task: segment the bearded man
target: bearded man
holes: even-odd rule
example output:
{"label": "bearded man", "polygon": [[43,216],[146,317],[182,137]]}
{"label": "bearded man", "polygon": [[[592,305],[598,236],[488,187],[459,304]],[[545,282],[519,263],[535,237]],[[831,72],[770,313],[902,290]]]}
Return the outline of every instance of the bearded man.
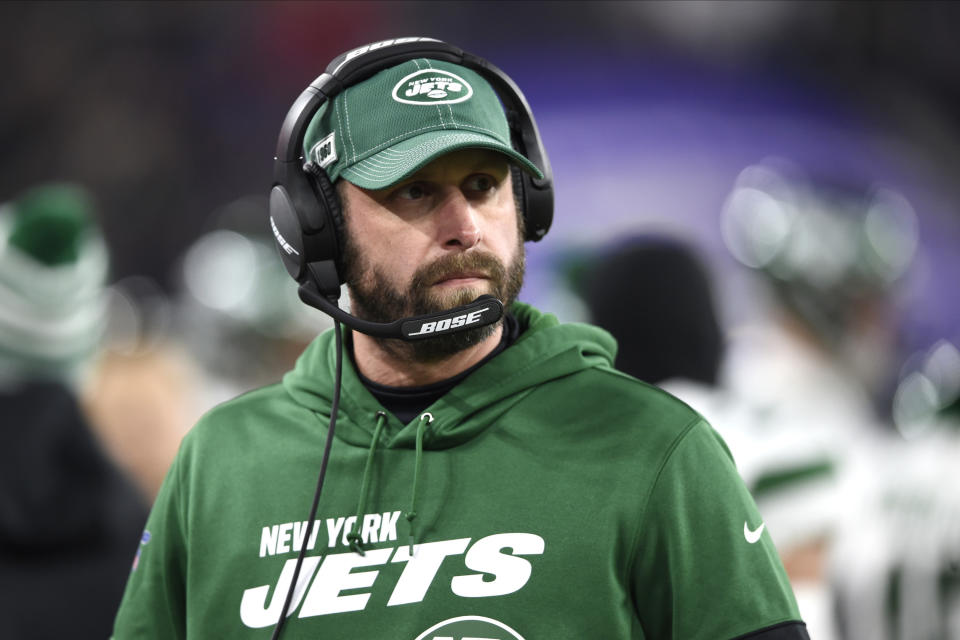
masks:
{"label": "bearded man", "polygon": [[[553,204],[531,194],[549,188],[549,167],[525,101],[506,76],[484,61],[429,38],[400,38],[346,52],[296,101],[282,130],[271,202],[271,225],[282,257],[306,301],[348,325],[320,334],[280,383],[242,396],[213,410],[188,434],[157,500],[116,624],[115,638],[259,638],[272,626],[273,637],[426,640],[586,638],[798,640],[807,637],[775,548],[723,442],[699,415],[676,399],[613,369],[616,344],[608,333],[587,325],[566,324],[515,299],[522,285],[525,240],[540,239],[549,227]],[[332,303],[343,281],[349,290],[352,315]]]}

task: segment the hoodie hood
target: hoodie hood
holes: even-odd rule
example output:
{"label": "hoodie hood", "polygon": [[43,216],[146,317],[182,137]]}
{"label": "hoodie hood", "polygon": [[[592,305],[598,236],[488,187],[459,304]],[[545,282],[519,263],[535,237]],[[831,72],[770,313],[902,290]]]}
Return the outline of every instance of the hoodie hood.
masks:
{"label": "hoodie hood", "polygon": [[[616,342],[610,334],[600,328],[578,323],[560,324],[553,314],[545,314],[524,303],[513,303],[511,311],[521,326],[521,333],[516,342],[474,372],[426,410],[433,418],[423,431],[423,447],[427,449],[444,449],[462,443],[479,433],[539,384],[589,368],[611,368],[616,354]],[[328,418],[334,390],[336,349],[333,329],[316,338],[299,358],[296,367],[283,378],[283,386],[295,402]],[[337,420],[336,438],[353,446],[368,447],[373,439],[378,413],[384,409],[360,381],[351,358],[344,356],[339,416]],[[419,419],[415,418],[406,426],[389,413],[378,439],[387,448],[415,448]]]}

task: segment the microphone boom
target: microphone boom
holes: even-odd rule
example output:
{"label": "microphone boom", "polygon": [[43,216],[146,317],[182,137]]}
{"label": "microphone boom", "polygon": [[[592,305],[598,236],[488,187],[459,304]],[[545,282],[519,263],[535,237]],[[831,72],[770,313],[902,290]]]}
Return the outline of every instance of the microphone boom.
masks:
{"label": "microphone boom", "polygon": [[373,337],[399,339],[409,341],[425,339],[488,325],[498,321],[502,318],[504,311],[502,302],[490,294],[482,295],[470,303],[444,311],[407,318],[388,323],[380,323],[363,320],[347,313],[336,304],[320,293],[312,282],[305,282],[299,288],[299,297],[305,303],[331,316],[355,330]]}

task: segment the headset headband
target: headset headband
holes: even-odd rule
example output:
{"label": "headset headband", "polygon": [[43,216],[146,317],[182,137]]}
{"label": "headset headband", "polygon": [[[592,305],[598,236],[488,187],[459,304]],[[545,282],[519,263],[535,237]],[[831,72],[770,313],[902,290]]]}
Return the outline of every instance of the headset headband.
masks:
{"label": "headset headband", "polygon": [[334,97],[345,88],[363,81],[380,71],[416,58],[429,58],[458,64],[476,71],[489,82],[504,105],[509,118],[517,118],[517,122],[510,122],[511,130],[521,134],[515,144],[520,146],[519,151],[541,170],[543,178],[530,177],[530,183],[537,190],[552,191],[552,171],[529,105],[518,86],[501,70],[489,62],[442,41],[423,37],[411,37],[384,41],[364,46],[342,54],[333,60],[322,74],[304,90],[291,107],[283,123],[277,145],[275,160],[275,182],[284,184],[291,164],[298,170],[302,170],[302,141],[310,121],[322,104]]}
{"label": "headset headband", "polygon": [[285,117],[277,144],[270,201],[270,222],[285,269],[302,285],[313,285],[320,294],[337,299],[342,281],[341,251],[343,222],[339,200],[326,172],[303,157],[303,140],[310,123],[321,106],[346,88],[363,81],[380,71],[410,60],[424,57],[461,65],[476,72],[490,84],[503,105],[513,147],[541,171],[543,179],[519,170],[514,171],[514,186],[526,229],[525,240],[539,240],[545,235],[552,221],[553,211],[552,171],[528,103],[515,83],[494,65],[447,43],[435,39],[410,37],[378,42],[352,50],[335,58],[323,73],[300,94]]}

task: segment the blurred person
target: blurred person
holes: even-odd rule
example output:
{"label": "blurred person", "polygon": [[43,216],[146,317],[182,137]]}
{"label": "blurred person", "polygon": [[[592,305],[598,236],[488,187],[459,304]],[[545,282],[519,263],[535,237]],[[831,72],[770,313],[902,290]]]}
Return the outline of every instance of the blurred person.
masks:
{"label": "blurred person", "polygon": [[106,637],[119,600],[147,511],[137,492],[102,451],[77,400],[76,389],[84,378],[104,327],[106,303],[104,291],[108,255],[93,218],[94,206],[86,190],[71,184],[43,184],[0,208],[0,439],[0,600],[5,638]]}
{"label": "blurred person", "polygon": [[[156,326],[149,316],[159,309],[151,309],[156,303],[162,307],[170,304],[162,297],[151,302],[148,297],[159,292],[150,281],[141,277],[124,278],[110,287],[111,299],[109,330],[102,349],[81,391],[82,403],[91,420],[91,426],[111,457],[137,485],[143,496],[153,502],[182,439],[202,410],[203,378],[193,357],[185,345],[169,333],[172,327]],[[160,315],[170,314],[169,309],[161,309]]]}
{"label": "blurred person", "polygon": [[726,203],[722,219],[724,238],[734,258],[760,275],[771,307],[770,317],[730,330],[716,386],[705,386],[690,379],[665,380],[663,387],[686,401],[717,425],[735,456],[739,470],[755,498],[780,553],[812,636],[830,638],[837,634],[828,584],[829,548],[849,501],[857,501],[849,486],[857,452],[882,435],[884,418],[877,410],[894,363],[896,333],[893,300],[896,284],[910,264],[916,247],[915,215],[907,200],[894,191],[880,187],[865,189],[838,181],[812,178],[791,162],[770,160],[743,170]]}
{"label": "blurred person", "polygon": [[723,338],[709,275],[693,247],[676,238],[653,234],[629,238],[597,252],[596,261],[579,287],[593,322],[612,333],[619,343],[615,366],[620,370],[650,384],[681,378],[709,385],[716,384],[723,352]]}
{"label": "blurred person", "polygon": [[[754,405],[752,400],[729,388],[723,376],[726,347],[709,272],[693,247],[674,237],[643,234],[597,250],[596,262],[574,286],[587,305],[591,321],[611,332],[618,342],[616,367],[644,381],[661,387],[683,399],[713,423],[728,444],[741,476],[755,497],[766,527],[786,563],[808,630],[813,638],[828,639],[830,623],[819,601],[827,598],[826,586],[821,587],[817,603],[810,604],[804,575],[796,570],[795,536],[770,508],[770,479],[795,470],[798,459],[806,469],[818,469],[827,459],[825,452],[791,429],[797,424],[784,421],[783,416]],[[799,435],[799,443],[783,435]],[[820,483],[819,474],[814,474],[812,481]],[[780,503],[779,490],[773,494]]]}
{"label": "blurred person", "polygon": [[[260,637],[272,626],[273,637],[442,638],[710,638],[797,639],[808,638],[772,543],[721,439],[703,419],[676,399],[612,368],[616,342],[596,326],[565,324],[515,299],[523,282],[524,240],[540,240],[553,220],[550,166],[526,101],[508,78],[487,62],[431,38],[403,38],[367,45],[341,55],[293,105],[280,132],[269,221],[284,265],[300,284],[300,299],[334,317],[335,327],[315,339],[281,383],[256,390],[213,409],[188,433],[149,518],[137,569],[132,574],[115,624],[115,638]],[[335,303],[345,282],[351,301],[349,314]]]}
{"label": "blurred person", "polygon": [[[768,320],[740,327],[731,332],[729,352],[721,374],[723,385],[748,405],[759,430],[775,435],[766,448],[782,448],[788,458],[769,457],[787,468],[758,474],[770,476],[756,480],[774,489],[784,474],[832,486],[841,479],[843,462],[859,443],[878,434],[886,417],[876,410],[885,402],[883,393],[894,370],[897,332],[894,302],[897,284],[912,262],[917,242],[916,217],[910,204],[898,193],[882,186],[866,187],[809,175],[796,165],[783,160],[771,159],[743,170],[724,207],[723,236],[734,258],[760,275],[771,304]],[[827,537],[841,506],[811,484],[806,495],[811,508],[799,509],[800,494],[782,502],[771,500],[766,513],[783,515],[783,543],[788,546]],[[781,488],[800,491],[799,487],[786,482]]]}
{"label": "blurred person", "polygon": [[295,289],[288,285],[288,275],[276,255],[273,236],[263,223],[263,213],[267,206],[267,198],[247,196],[230,202],[212,215],[212,227],[188,247],[176,268],[175,324],[179,327],[176,331],[200,366],[201,413],[222,402],[258,387],[277,382],[295,363],[298,356],[315,336],[332,325],[330,320],[302,304]]}
{"label": "blurred person", "polygon": [[960,352],[955,345],[943,339],[908,365],[894,396],[893,410],[897,431],[870,443],[851,474],[848,507],[838,527],[837,540],[831,551],[829,575],[842,637],[848,640],[955,640],[960,638],[960,446]]}
{"label": "blurred person", "polygon": [[[175,266],[176,293],[169,297],[152,279],[131,276],[111,285],[111,319],[103,350],[83,391],[83,402],[94,419],[94,428],[112,456],[137,483],[144,495],[152,501],[156,496],[184,435],[202,414],[218,404],[261,385],[277,382],[316,332],[307,337],[310,330],[327,326],[313,315],[304,319],[307,311],[285,283],[287,276],[262,228],[263,200],[239,199],[217,213],[216,228],[205,233],[187,248]],[[249,224],[250,210],[262,217],[256,230]]]}

